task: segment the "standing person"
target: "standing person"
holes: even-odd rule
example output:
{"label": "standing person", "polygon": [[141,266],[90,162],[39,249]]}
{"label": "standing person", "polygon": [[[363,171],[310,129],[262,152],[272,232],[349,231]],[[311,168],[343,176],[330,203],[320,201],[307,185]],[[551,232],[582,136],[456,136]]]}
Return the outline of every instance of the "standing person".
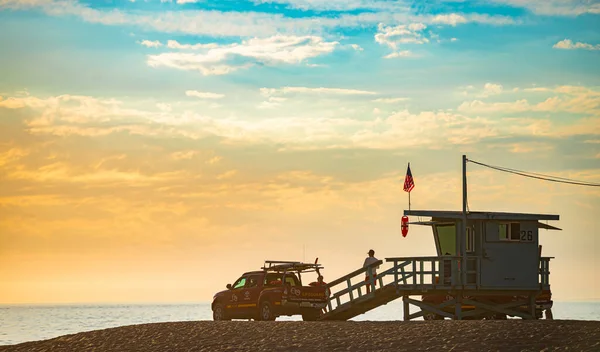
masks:
{"label": "standing person", "polygon": [[[368,266],[373,263],[377,262],[378,260],[375,256],[374,258],[375,251],[371,248],[368,253],[368,257],[364,260],[363,268]],[[373,279],[376,279],[377,275],[376,269],[380,268],[377,266],[371,268],[372,275]],[[366,275],[365,282],[369,282],[370,280],[369,274],[367,270],[365,273]],[[367,294],[371,293],[370,292],[371,285],[367,283]]]}

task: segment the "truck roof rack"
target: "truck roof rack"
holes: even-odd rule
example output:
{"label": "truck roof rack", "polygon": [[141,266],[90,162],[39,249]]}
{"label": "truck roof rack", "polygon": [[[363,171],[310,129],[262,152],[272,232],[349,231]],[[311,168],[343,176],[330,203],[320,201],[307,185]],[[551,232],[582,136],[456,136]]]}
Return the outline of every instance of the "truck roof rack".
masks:
{"label": "truck roof rack", "polygon": [[306,263],[294,261],[280,261],[266,260],[264,265],[261,269],[265,271],[281,272],[286,271],[298,271],[303,272],[318,271],[324,268],[321,264],[315,263]]}

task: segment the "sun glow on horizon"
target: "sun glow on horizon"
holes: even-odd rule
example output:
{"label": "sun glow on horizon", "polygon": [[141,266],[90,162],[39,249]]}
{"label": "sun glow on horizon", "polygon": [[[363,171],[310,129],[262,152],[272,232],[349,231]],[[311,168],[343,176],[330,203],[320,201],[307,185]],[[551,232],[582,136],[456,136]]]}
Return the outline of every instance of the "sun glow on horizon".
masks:
{"label": "sun glow on horizon", "polygon": [[[328,281],[360,267],[367,248],[375,248],[379,257],[434,255],[435,248],[429,228],[413,226],[405,239],[400,234],[400,216],[409,203],[402,187],[408,161],[416,183],[411,195],[412,209],[461,210],[461,155],[491,164],[590,182],[600,182],[600,37],[596,4],[498,1],[492,7],[476,2],[433,2],[418,9],[406,2],[294,0],[190,3],[123,1],[103,5],[96,2],[0,0],[0,48],[0,206],[0,304],[206,302],[245,271],[259,269],[265,259],[321,261]],[[560,232],[541,232],[544,255],[553,256],[550,280],[555,300],[600,300],[600,286],[589,278],[598,277],[600,190],[527,179],[468,164],[469,207],[475,210],[560,214]]]}

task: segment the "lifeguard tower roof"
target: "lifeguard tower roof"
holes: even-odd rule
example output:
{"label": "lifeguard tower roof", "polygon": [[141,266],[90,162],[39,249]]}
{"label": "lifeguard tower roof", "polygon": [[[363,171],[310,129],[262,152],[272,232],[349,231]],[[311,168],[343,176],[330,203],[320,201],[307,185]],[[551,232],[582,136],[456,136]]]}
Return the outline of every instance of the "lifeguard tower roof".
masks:
{"label": "lifeguard tower roof", "polygon": [[[559,215],[545,214],[513,213],[501,212],[473,211],[466,214],[468,220],[487,220],[510,221],[537,221],[537,227],[549,230],[562,230],[559,228],[538,221],[542,220],[559,220]],[[431,217],[433,221],[423,221],[411,222],[408,224],[421,225],[434,225],[436,221],[442,219],[446,220],[453,219],[459,220],[462,219],[463,213],[459,211],[420,210],[405,210],[404,215]]]}
{"label": "lifeguard tower roof", "polygon": [[[543,214],[513,213],[501,212],[471,211],[466,214],[468,219],[477,220],[521,220],[525,221],[546,220],[559,220],[559,215]],[[405,210],[403,215],[422,216],[435,218],[454,219],[461,219],[464,214],[460,211],[449,211],[427,210]]]}

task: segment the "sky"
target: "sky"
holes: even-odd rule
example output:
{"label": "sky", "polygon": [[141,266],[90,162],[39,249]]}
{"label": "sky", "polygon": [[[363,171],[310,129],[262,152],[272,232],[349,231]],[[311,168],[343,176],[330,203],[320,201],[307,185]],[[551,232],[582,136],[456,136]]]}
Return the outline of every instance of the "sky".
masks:
{"label": "sky", "polygon": [[[371,247],[379,258],[436,255],[430,228],[411,226],[407,238],[400,236],[400,219],[408,204],[407,193],[401,190],[409,161],[416,185],[411,194],[412,209],[461,210],[461,155],[479,162],[589,182],[600,182],[600,2],[591,0],[395,1],[367,0],[150,0],[144,1],[0,0],[0,304],[205,302],[244,272],[260,268],[265,260],[313,260],[318,256],[327,282],[359,268]],[[561,215],[551,224],[564,230],[540,232],[543,255],[552,256],[550,280],[555,301],[600,300],[600,240],[600,189],[539,181],[467,164],[469,209]]]}

